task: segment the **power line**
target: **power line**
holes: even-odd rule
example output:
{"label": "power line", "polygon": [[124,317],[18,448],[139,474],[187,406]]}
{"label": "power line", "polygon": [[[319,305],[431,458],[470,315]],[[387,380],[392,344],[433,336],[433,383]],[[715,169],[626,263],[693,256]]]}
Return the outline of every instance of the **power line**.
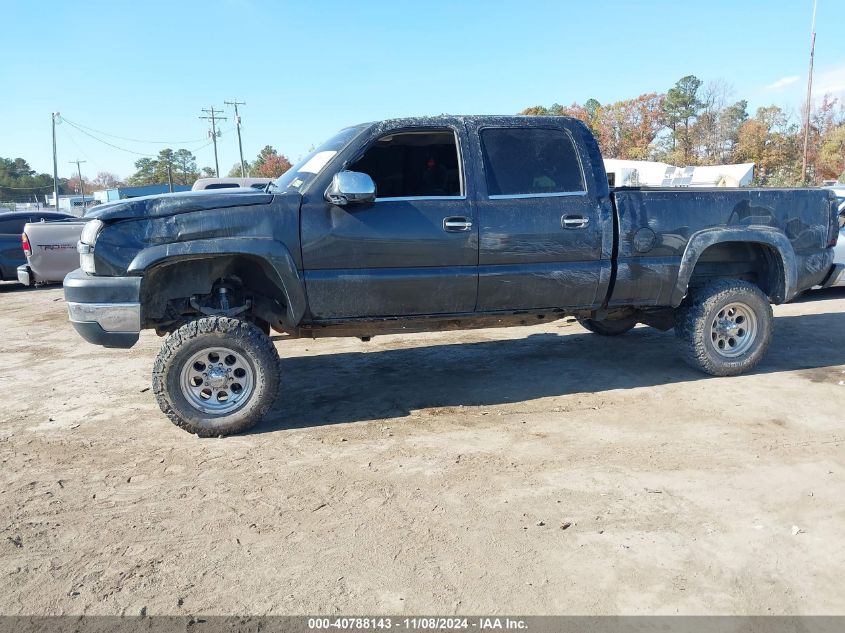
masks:
{"label": "power line", "polygon": [[139,152],[122,147],[109,142],[97,137],[64,118],[62,120],[78,130],[82,133],[99,142],[118,150],[136,155],[155,158],[157,155],[147,153]]}
{"label": "power line", "polygon": [[132,142],[168,145],[191,144],[205,141],[201,138],[197,139],[174,141],[159,141],[142,139],[138,139],[111,134],[103,131],[68,120],[65,116],[62,120],[67,121],[76,127],[81,128],[109,137]]}
{"label": "power line", "polygon": [[[158,154],[153,154],[142,152],[140,152],[119,146],[96,136],[63,117],[62,120],[82,133],[96,141],[118,150],[135,155],[151,158],[158,158]],[[190,148],[185,148],[189,151],[194,152],[204,148],[212,143],[208,142],[198,147]],[[218,131],[218,135],[222,135],[225,131]],[[230,128],[224,133],[227,133],[235,128]]]}
{"label": "power line", "polygon": [[75,139],[74,135],[70,132],[68,128],[65,128],[62,132],[71,142],[86,159],[93,164],[98,171],[104,171],[99,164],[90,157]]}

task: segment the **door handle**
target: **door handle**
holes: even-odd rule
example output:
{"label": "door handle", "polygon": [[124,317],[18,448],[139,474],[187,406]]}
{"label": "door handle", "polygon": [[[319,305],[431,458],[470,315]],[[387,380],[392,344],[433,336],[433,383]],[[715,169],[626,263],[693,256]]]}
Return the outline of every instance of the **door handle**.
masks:
{"label": "door handle", "polygon": [[575,229],[588,227],[589,222],[589,218],[581,215],[566,215],[561,217],[561,224],[564,229]]}
{"label": "door handle", "polygon": [[470,230],[472,227],[472,222],[469,218],[463,217],[448,217],[443,220],[443,227],[446,232],[461,232]]}

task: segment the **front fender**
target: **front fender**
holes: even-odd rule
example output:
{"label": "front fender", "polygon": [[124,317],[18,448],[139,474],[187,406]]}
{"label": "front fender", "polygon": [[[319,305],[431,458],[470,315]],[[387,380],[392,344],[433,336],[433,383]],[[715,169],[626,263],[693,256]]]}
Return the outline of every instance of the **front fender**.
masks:
{"label": "front fender", "polygon": [[141,250],[129,264],[127,274],[140,274],[155,266],[176,260],[199,259],[211,256],[242,255],[257,259],[265,264],[269,277],[276,282],[286,298],[286,322],[292,326],[299,324],[305,314],[307,302],[302,278],[289,251],[285,245],[272,239],[234,237],[197,240],[157,245]]}
{"label": "front fender", "polygon": [[671,306],[679,306],[686,294],[692,274],[700,256],[709,247],[718,243],[734,242],[757,243],[772,247],[779,255],[782,277],[784,281],[783,296],[773,297],[777,303],[788,301],[797,294],[798,270],[794,249],[786,235],[779,230],[764,226],[748,226],[746,227],[726,227],[702,230],[693,234],[687,244],[681,262],[677,281],[672,296]]}

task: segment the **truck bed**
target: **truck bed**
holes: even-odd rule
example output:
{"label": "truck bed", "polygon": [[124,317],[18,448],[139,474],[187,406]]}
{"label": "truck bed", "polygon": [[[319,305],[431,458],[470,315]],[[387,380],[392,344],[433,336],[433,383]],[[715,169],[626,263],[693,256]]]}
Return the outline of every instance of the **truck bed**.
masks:
{"label": "truck bed", "polygon": [[[711,244],[707,233],[734,233],[737,241],[754,243],[761,235],[770,235],[773,242],[785,236],[795,261],[786,263],[794,275],[793,285],[803,288],[818,284],[830,270],[830,262],[823,252],[829,241],[832,207],[824,202],[832,200],[828,191],[819,189],[729,188],[626,188],[613,189],[611,195],[617,214],[618,234],[616,275],[608,306],[633,305],[655,306],[676,305],[684,295],[678,296],[679,282],[683,282],[683,266],[685,258],[695,261],[702,250]],[[733,255],[738,273],[742,271],[743,257],[738,249]]]}

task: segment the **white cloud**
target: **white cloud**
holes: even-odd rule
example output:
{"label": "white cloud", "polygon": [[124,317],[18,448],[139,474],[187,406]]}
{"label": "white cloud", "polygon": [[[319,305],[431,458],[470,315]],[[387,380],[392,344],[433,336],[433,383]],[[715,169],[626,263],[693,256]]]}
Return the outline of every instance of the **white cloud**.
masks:
{"label": "white cloud", "polygon": [[766,86],[765,85],[765,89],[771,91],[778,91],[783,89],[799,81],[801,76],[793,75],[790,76],[785,76]]}
{"label": "white cloud", "polygon": [[813,93],[820,96],[829,93],[835,96],[841,97],[845,97],[845,65],[823,69],[815,73],[813,84]]}

